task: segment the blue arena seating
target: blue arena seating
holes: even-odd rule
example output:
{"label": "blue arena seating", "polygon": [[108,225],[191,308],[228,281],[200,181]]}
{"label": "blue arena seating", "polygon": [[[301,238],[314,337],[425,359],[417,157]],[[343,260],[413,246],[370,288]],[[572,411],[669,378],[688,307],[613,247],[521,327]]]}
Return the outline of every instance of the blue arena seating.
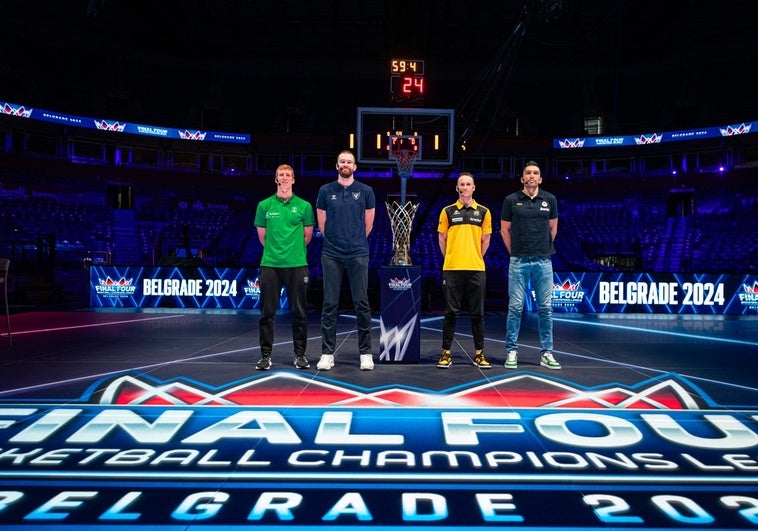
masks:
{"label": "blue arena seating", "polygon": [[[247,193],[215,187],[212,181],[191,191],[146,185],[133,187],[136,200],[126,216],[105,201],[105,191],[94,183],[81,183],[59,176],[37,176],[31,184],[28,179],[7,174],[0,179],[0,255],[11,257],[18,273],[46,268],[60,271],[79,268],[88,253],[107,253],[114,263],[152,265],[168,258],[186,258],[184,237],[188,237],[191,256],[207,266],[257,267],[262,251],[253,223],[257,201],[273,193],[273,189]],[[708,186],[707,177],[694,177],[692,211],[672,210],[666,187],[675,183],[657,183],[649,189],[632,177],[616,177],[600,183],[545,186],[559,197],[560,213],[554,265],[557,271],[624,271],[756,274],[758,266],[758,188],[755,168],[735,172],[733,185],[725,186],[723,180]],[[422,268],[426,285],[440,286],[442,260],[437,241],[436,226],[440,210],[455,199],[451,178],[410,180],[408,187],[419,206],[414,223],[411,247],[411,262]],[[513,179],[479,179],[475,198],[490,208],[493,216],[493,235],[486,259],[490,292],[504,291],[508,256],[499,233],[500,201],[517,187]],[[372,269],[388,264],[393,254],[391,228],[385,205],[386,197],[397,195],[397,182],[390,178],[365,179],[373,186],[377,197],[376,221],[370,239]],[[295,193],[315,204],[318,187],[331,178],[299,178]],[[313,279],[319,280],[321,239],[317,229],[307,252]]]}

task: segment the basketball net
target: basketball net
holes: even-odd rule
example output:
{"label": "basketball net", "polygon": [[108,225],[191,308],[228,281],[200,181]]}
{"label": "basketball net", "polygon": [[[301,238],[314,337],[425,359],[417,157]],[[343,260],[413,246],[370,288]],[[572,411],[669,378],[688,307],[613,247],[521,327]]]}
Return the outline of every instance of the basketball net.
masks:
{"label": "basketball net", "polygon": [[418,155],[418,151],[406,150],[392,150],[391,155],[396,159],[402,190],[400,203],[396,201],[385,203],[391,226],[393,239],[393,255],[390,265],[412,265],[410,257],[410,239],[413,220],[420,204],[405,201],[405,186],[407,179],[412,176],[414,164]]}
{"label": "basketball net", "polygon": [[401,179],[406,178],[410,178],[412,175],[415,161],[418,155],[418,151],[399,149],[401,150],[394,150],[390,153],[396,160],[399,175]]}

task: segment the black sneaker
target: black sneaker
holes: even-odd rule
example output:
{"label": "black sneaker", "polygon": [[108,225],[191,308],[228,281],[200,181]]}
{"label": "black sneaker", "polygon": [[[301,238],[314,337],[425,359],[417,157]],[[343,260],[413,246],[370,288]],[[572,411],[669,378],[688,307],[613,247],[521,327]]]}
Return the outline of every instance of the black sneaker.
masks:
{"label": "black sneaker", "polygon": [[270,354],[262,354],[261,359],[257,362],[256,367],[257,370],[267,370],[271,369],[272,365],[271,356]]}
{"label": "black sneaker", "polygon": [[308,361],[305,356],[306,355],[301,354],[300,355],[296,355],[294,359],[294,366],[298,369],[306,369],[310,368],[310,365]]}

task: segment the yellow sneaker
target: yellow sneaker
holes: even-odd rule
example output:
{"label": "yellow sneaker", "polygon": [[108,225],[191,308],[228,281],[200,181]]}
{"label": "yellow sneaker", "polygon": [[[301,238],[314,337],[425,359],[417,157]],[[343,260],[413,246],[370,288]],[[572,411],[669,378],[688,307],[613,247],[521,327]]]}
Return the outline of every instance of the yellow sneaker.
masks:
{"label": "yellow sneaker", "polygon": [[474,364],[480,368],[485,369],[490,369],[492,364],[487,360],[483,350],[477,350],[475,354]]}
{"label": "yellow sneaker", "polygon": [[452,358],[450,350],[443,350],[438,362],[437,365],[438,368],[449,368],[452,364]]}

